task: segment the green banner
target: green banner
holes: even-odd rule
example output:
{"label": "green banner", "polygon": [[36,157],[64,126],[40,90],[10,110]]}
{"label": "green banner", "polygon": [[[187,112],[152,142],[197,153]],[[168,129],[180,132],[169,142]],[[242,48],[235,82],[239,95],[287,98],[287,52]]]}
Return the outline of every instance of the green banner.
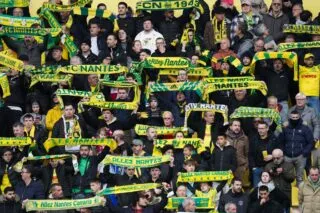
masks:
{"label": "green banner", "polygon": [[[214,209],[215,207],[213,201],[208,197],[190,197],[194,200],[196,209]],[[168,199],[167,206],[164,208],[171,210],[177,209],[181,206],[183,202],[186,198],[182,197],[171,197]]]}
{"label": "green banner", "polygon": [[97,194],[101,196],[103,195],[120,194],[124,193],[128,193],[142,191],[158,188],[162,185],[158,183],[145,183],[143,184],[137,184],[129,185],[117,186],[103,189]]}
{"label": "green banner", "polygon": [[171,0],[169,1],[143,1],[137,2],[136,6],[136,10],[182,10],[191,8],[195,8],[200,7],[200,4],[198,0]]}
{"label": "green banner", "polygon": [[51,199],[43,200],[30,200],[26,201],[26,205],[25,203],[27,213],[28,212],[31,211],[51,211],[55,210],[58,211],[74,209],[87,208],[98,206],[102,206],[103,205],[103,201],[102,197],[95,196],[97,197],[94,197],[85,199],[65,200],[55,200]]}
{"label": "green banner", "polygon": [[115,165],[123,167],[145,168],[148,168],[158,166],[162,164],[170,161],[170,156],[166,155],[162,156],[145,156],[141,157],[129,156],[117,156],[107,155],[103,161],[103,164],[108,165]]}
{"label": "green banner", "polygon": [[30,0],[1,0],[0,3],[0,8],[13,7],[28,7],[29,5]]}

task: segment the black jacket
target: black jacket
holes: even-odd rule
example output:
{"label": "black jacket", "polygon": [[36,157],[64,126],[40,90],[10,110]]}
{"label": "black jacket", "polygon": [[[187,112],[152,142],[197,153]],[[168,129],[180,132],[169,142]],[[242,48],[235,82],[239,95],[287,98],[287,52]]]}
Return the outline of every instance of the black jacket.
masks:
{"label": "black jacket", "polygon": [[227,193],[222,195],[220,199],[219,204],[218,211],[220,212],[224,212],[224,208],[226,204],[230,202],[236,204],[237,206],[237,213],[247,213],[248,206],[249,202],[249,200],[248,196],[244,193],[243,192],[239,193],[233,193],[231,188]]}
{"label": "black jacket", "polygon": [[8,79],[10,90],[11,95],[5,98],[4,100],[6,105],[9,106],[15,106],[23,108],[25,104],[26,91],[28,90],[27,88],[25,76],[24,75],[21,75],[17,76],[12,76],[8,77]]}
{"label": "black jacket", "polygon": [[251,205],[249,209],[249,213],[283,213],[283,209],[281,205],[277,202],[273,200],[270,200],[265,203],[262,205],[260,205],[260,200],[258,200]]}
{"label": "black jacket", "polygon": [[223,171],[232,170],[234,173],[237,167],[236,151],[234,147],[228,145],[222,148],[219,148],[221,147],[217,145],[216,144],[211,157],[211,167],[213,171]]}
{"label": "black jacket", "polygon": [[[13,167],[17,161],[16,160],[12,161],[8,164],[2,160],[2,158],[1,157],[0,164],[0,181],[2,184],[2,180],[5,173],[6,168],[8,165],[7,171],[9,180],[11,184],[11,185],[15,186],[18,182],[20,180],[20,176],[19,173],[14,170]],[[20,158],[19,160],[21,160]]]}
{"label": "black jacket", "polygon": [[136,34],[135,25],[135,19],[129,15],[126,16],[128,17],[123,18],[117,17],[117,21],[118,23],[119,29],[124,29],[126,31],[127,35],[131,36],[130,37],[130,38],[134,38]]}
{"label": "black jacket", "polygon": [[294,127],[289,121],[289,126],[284,128],[279,136],[279,141],[281,145],[284,152],[285,156],[292,157],[296,157],[300,155],[302,155],[305,157],[309,156],[312,149],[313,149],[314,143],[313,133],[311,131],[308,126],[304,125],[302,120],[301,118],[298,124],[298,125]]}
{"label": "black jacket", "polygon": [[278,141],[276,137],[272,134],[270,134],[267,138],[263,140],[258,136],[253,139],[250,143],[249,150],[249,164],[250,168],[259,167],[264,167],[268,162],[264,161],[263,153],[261,152],[266,151],[267,151],[268,155],[271,155],[273,150],[279,148],[280,146]]}
{"label": "black jacket", "polygon": [[[62,118],[60,118],[54,125],[52,132],[52,138],[65,138],[65,133],[64,128],[65,130],[64,123],[64,119]],[[80,118],[78,120],[81,130],[81,136],[82,138],[86,138],[87,133],[86,128],[84,121]]]}
{"label": "black jacket", "polygon": [[98,60],[99,60],[98,56],[94,54],[91,51],[89,55],[87,55],[89,56],[85,58],[80,51],[77,56],[79,56],[81,59],[84,65],[91,64],[98,64]]}
{"label": "black jacket", "polygon": [[3,195],[1,195],[0,198],[0,212],[3,213],[21,213],[23,212],[19,197],[16,194],[16,199],[13,201],[9,201],[4,199]]}

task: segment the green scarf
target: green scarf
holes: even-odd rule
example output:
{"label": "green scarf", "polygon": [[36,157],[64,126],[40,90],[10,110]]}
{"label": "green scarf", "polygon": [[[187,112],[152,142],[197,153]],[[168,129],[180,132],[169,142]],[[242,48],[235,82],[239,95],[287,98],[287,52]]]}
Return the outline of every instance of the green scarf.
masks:
{"label": "green scarf", "polygon": [[198,0],[172,0],[170,1],[143,1],[137,2],[136,6],[136,10],[152,10],[150,11],[159,10],[182,10],[192,8],[201,8],[201,6]]}
{"label": "green scarf", "polygon": [[278,46],[278,51],[284,51],[292,49],[297,49],[314,48],[320,48],[320,41],[314,41],[310,42],[301,42],[285,43],[280,43]]}
{"label": "green scarf", "polygon": [[35,24],[41,25],[41,21],[39,18],[29,17],[19,17],[7,15],[0,14],[0,21],[1,25],[15,27],[30,27]]}
{"label": "green scarf", "polygon": [[285,24],[283,27],[283,32],[285,33],[289,33],[304,34],[320,34],[320,26],[318,25],[301,25]]}
{"label": "green scarf", "polygon": [[44,36],[50,33],[53,36],[58,36],[58,35],[61,31],[61,29],[59,28],[46,28],[48,29],[42,28],[35,28],[23,27],[19,27],[3,26],[3,30],[0,32],[0,36],[9,34],[12,35],[23,35],[40,36]]}
{"label": "green scarf", "polygon": [[13,7],[28,7],[29,5],[30,0],[1,0],[0,4],[0,8]]}
{"label": "green scarf", "polygon": [[87,4],[91,2],[93,0],[78,0],[77,2],[69,5],[62,5],[56,4],[45,2],[42,7],[42,8],[47,9],[51,10],[49,11],[59,12],[63,12],[72,11],[74,8],[79,7],[83,7]]}

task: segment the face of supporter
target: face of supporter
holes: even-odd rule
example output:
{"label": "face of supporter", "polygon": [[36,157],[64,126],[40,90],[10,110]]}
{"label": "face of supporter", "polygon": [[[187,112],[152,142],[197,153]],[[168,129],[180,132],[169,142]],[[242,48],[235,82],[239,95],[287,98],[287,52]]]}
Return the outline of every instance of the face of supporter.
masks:
{"label": "face of supporter", "polygon": [[5,194],[4,195],[5,199],[8,201],[14,201],[16,196],[15,192],[13,191],[9,191]]}
{"label": "face of supporter", "polygon": [[12,152],[8,151],[7,150],[4,154],[3,152],[2,158],[5,162],[9,163],[12,159],[13,157]]}
{"label": "face of supporter", "polygon": [[188,165],[184,165],[184,169],[188,172],[194,172],[195,170],[195,166],[191,164],[186,164]]}
{"label": "face of supporter", "polygon": [[57,49],[55,49],[54,51],[53,49],[52,55],[53,59],[58,60],[60,60],[62,56],[62,51]]}
{"label": "face of supporter", "polygon": [[299,17],[302,11],[302,8],[298,5],[294,5],[292,8],[292,13],[293,17]]}
{"label": "face of supporter", "polygon": [[172,126],[174,120],[172,116],[168,114],[166,114],[163,118],[164,124],[167,128],[168,127]]}
{"label": "face of supporter", "polygon": [[278,72],[282,71],[283,67],[283,65],[282,61],[278,60],[275,60],[273,63],[273,67],[276,72]]}
{"label": "face of supporter", "polygon": [[250,5],[247,4],[243,4],[241,5],[242,11],[245,15],[246,14],[252,11],[250,10],[252,9]]}
{"label": "face of supporter", "polygon": [[118,4],[118,14],[121,15],[125,15],[127,11],[127,7],[124,5],[120,4],[119,6]]}
{"label": "face of supporter", "polygon": [[159,48],[164,48],[166,45],[164,39],[157,39],[156,42],[156,47],[159,51],[161,49]]}
{"label": "face of supporter", "polygon": [[13,16],[19,17],[23,17],[24,14],[22,9],[20,8],[15,8],[13,11]]}
{"label": "face of supporter", "polygon": [[210,187],[208,183],[200,183],[200,185],[201,191],[206,193],[207,192],[210,190]]}
{"label": "face of supporter", "polygon": [[101,184],[100,184],[96,182],[92,182],[91,184],[90,182],[90,189],[95,193],[101,190]]}
{"label": "face of supporter", "polygon": [[141,51],[142,47],[141,42],[139,41],[135,41],[134,46],[131,48],[137,53],[139,53]]}
{"label": "face of supporter", "polygon": [[238,181],[235,181],[233,185],[232,184],[232,188],[233,192],[238,193],[240,193],[242,190],[242,182]]}
{"label": "face of supporter", "polygon": [[185,157],[188,157],[192,155],[192,151],[188,148],[185,147],[183,150],[183,153]]}
{"label": "face of supporter", "polygon": [[195,55],[193,55],[191,59],[191,64],[196,65],[198,60],[199,60],[199,57]]}
{"label": "face of supporter", "polygon": [[130,177],[132,177],[133,176],[135,172],[134,168],[127,168],[126,170],[126,174]]}
{"label": "face of supporter", "polygon": [[244,57],[242,61],[245,66],[246,66],[250,65],[251,61],[252,60],[248,57]]}
{"label": "face of supporter", "polygon": [[257,40],[254,44],[254,50],[255,52],[259,52],[264,50],[264,41],[259,39],[260,40]]}
{"label": "face of supporter", "polygon": [[217,143],[220,147],[224,147],[226,143],[226,140],[224,136],[218,136],[217,139]]}
{"label": "face of supporter", "polygon": [[97,8],[101,10],[106,10],[107,9],[106,6],[102,5],[101,5]]}
{"label": "face of supporter", "polygon": [[194,37],[194,32],[190,31],[188,33],[188,41],[191,41],[189,42],[193,41]]}
{"label": "face of supporter", "polygon": [[184,70],[180,70],[177,78],[179,82],[184,82],[188,80],[188,76],[186,71]]}
{"label": "face of supporter", "polygon": [[24,131],[23,127],[17,126],[15,127],[13,127],[13,132],[15,137],[23,137],[24,135]]}
{"label": "face of supporter", "polygon": [[314,64],[314,58],[312,57],[308,57],[310,58],[304,59],[305,66],[306,65],[308,67],[312,67]]}
{"label": "face of supporter", "polygon": [[89,147],[85,146],[81,146],[83,147],[80,147],[80,156],[84,158],[88,157],[89,155],[90,150]]}
{"label": "face of supporter", "polygon": [[32,107],[32,112],[37,113],[39,113],[40,109],[40,106],[37,104],[33,104]]}
{"label": "face of supporter", "polygon": [[25,43],[27,44],[31,44],[35,41],[34,37],[29,35],[25,35],[24,38]]}
{"label": "face of supporter", "polygon": [[90,30],[90,35],[93,36],[97,36],[98,35],[100,31],[100,27],[96,24],[91,24],[90,27],[89,32]]}
{"label": "face of supporter", "polygon": [[246,90],[240,89],[235,89],[234,91],[236,100],[241,101],[245,98],[246,94]]}
{"label": "face of supporter", "polygon": [[58,165],[58,160],[54,159],[51,159],[49,162],[52,168],[56,168]]}
{"label": "face of supporter", "polygon": [[116,38],[112,35],[109,35],[107,39],[107,46],[110,48],[112,48],[116,46],[117,42]]}
{"label": "face of supporter", "polygon": [[142,52],[141,52],[139,56],[140,61],[144,61],[146,58],[150,56],[151,55],[146,54],[148,53]]}
{"label": "face of supporter", "polygon": [[[81,65],[81,61],[76,58],[71,58],[70,63],[70,65]],[[81,44],[81,46],[82,46],[82,45]]]}
{"label": "face of supporter", "polygon": [[186,197],[187,192],[186,191],[186,187],[182,186],[180,186],[177,188],[176,195],[177,193],[177,197]]}
{"label": "face of supporter", "polygon": [[69,16],[70,15],[70,11],[63,11],[65,12],[61,12],[59,13],[62,20],[66,20]]}
{"label": "face of supporter", "polygon": [[282,0],[273,0],[272,3],[272,10],[275,12],[280,12],[282,9]]}
{"label": "face of supporter", "polygon": [[222,41],[221,39],[220,48],[222,50],[228,50],[230,46],[229,41],[227,39],[223,39]]}
{"label": "face of supporter", "polygon": [[113,116],[111,112],[107,110],[106,110],[102,112],[103,117],[106,122],[108,122],[112,120],[113,118]]}
{"label": "face of supporter", "polygon": [[214,113],[212,112],[205,112],[204,117],[204,121],[205,119],[206,123],[210,124],[214,123],[214,118],[215,120]]}
{"label": "face of supporter", "polygon": [[269,128],[264,124],[259,124],[258,127],[258,132],[260,136],[260,137],[264,137],[267,136]]}
{"label": "face of supporter", "polygon": [[276,153],[278,154],[273,154],[272,158],[273,156],[273,160],[274,164],[279,165],[283,162],[283,155]]}
{"label": "face of supporter", "polygon": [[143,146],[139,145],[133,145],[132,148],[132,150],[135,155],[139,155],[143,149]]}
{"label": "face of supporter", "polygon": [[155,100],[152,100],[150,103],[150,107],[153,109],[157,108],[158,104],[159,103]]}
{"label": "face of supporter", "polygon": [[184,94],[185,93],[179,92],[177,94],[177,101],[180,102],[184,102],[186,98]]}
{"label": "face of supporter", "polygon": [[182,132],[178,132],[175,137],[177,139],[183,139],[184,137],[183,133]]}
{"label": "face of supporter", "polygon": [[95,86],[93,87],[97,86],[97,85],[99,81],[98,75],[94,74],[92,74],[88,76],[88,81],[90,86]]}
{"label": "face of supporter", "polygon": [[155,129],[153,128],[149,128],[147,132],[147,136],[149,140],[152,140],[157,138],[157,133]]}
{"label": "face of supporter", "polygon": [[254,128],[257,129],[258,129],[258,126],[259,122],[263,121],[262,120],[261,118],[254,118],[253,123]]}
{"label": "face of supporter", "polygon": [[305,106],[306,102],[306,98],[302,97],[297,97],[296,100],[296,104],[299,108],[303,108]]}
{"label": "face of supporter", "polygon": [[158,168],[152,168],[150,172],[152,178],[158,179],[160,177],[161,173],[160,169]]}
{"label": "face of supporter", "polygon": [[237,206],[235,205],[230,205],[228,209],[228,213],[237,213]]}
{"label": "face of supporter", "polygon": [[173,150],[172,149],[168,149],[164,154],[166,155],[173,156]]}
{"label": "face of supporter", "polygon": [[195,202],[193,201],[191,202],[187,205],[186,206],[184,210],[187,212],[195,212],[196,206],[195,207]]}
{"label": "face of supporter", "polygon": [[215,14],[216,19],[219,21],[223,21],[225,17],[225,14],[223,13],[219,14]]}
{"label": "face of supporter", "polygon": [[127,35],[125,31],[121,29],[120,31],[119,29],[118,36],[120,41],[125,41],[127,39]]}
{"label": "face of supporter", "polygon": [[74,106],[68,105],[70,106],[65,106],[64,113],[64,117],[68,119],[72,118],[74,116],[75,110],[73,107]]}
{"label": "face of supporter", "polygon": [[172,10],[170,11],[165,11],[164,15],[165,15],[166,18],[171,19],[174,17],[174,11]]}
{"label": "face of supporter", "polygon": [[269,192],[265,191],[259,191],[259,198],[262,199],[268,200],[269,196]]}
{"label": "face of supporter", "polygon": [[54,191],[53,189],[52,195],[54,199],[59,199],[64,197],[63,192],[63,190],[61,186],[55,186]]}
{"label": "face of supporter", "polygon": [[292,37],[286,37],[285,39],[285,43],[291,43],[295,42],[295,39]]}
{"label": "face of supporter", "polygon": [[27,128],[31,128],[33,126],[34,122],[33,118],[24,118],[24,126]]}
{"label": "face of supporter", "polygon": [[269,183],[270,181],[270,177],[269,173],[265,172],[263,172],[261,176],[261,179],[262,183]]}
{"label": "face of supporter", "polygon": [[272,99],[268,100],[268,108],[271,109],[276,109],[277,107],[277,101],[275,99]]}
{"label": "face of supporter", "polygon": [[230,128],[233,132],[237,134],[240,133],[241,129],[241,125],[239,121],[233,121],[231,126],[230,127]]}
{"label": "face of supporter", "polygon": [[29,173],[27,169],[23,168],[21,172],[21,176],[22,180],[27,180],[31,178],[31,174],[30,171]]}
{"label": "face of supporter", "polygon": [[138,201],[138,205],[142,207],[146,207],[148,204],[149,203],[146,197],[140,197]]}
{"label": "face of supporter", "polygon": [[126,90],[120,89],[119,88],[117,95],[118,95],[118,99],[123,100],[127,99],[128,97],[128,92]]}
{"label": "face of supporter", "polygon": [[319,179],[319,169],[311,169],[309,175],[311,179],[313,182],[317,182]]}
{"label": "face of supporter", "polygon": [[144,21],[143,25],[143,29],[146,31],[148,31],[152,30],[152,26],[153,28],[152,23],[150,20],[146,20],[148,21]]}
{"label": "face of supporter", "polygon": [[90,46],[88,44],[84,43],[82,43],[80,47],[81,49],[81,51],[85,53],[90,51]]}

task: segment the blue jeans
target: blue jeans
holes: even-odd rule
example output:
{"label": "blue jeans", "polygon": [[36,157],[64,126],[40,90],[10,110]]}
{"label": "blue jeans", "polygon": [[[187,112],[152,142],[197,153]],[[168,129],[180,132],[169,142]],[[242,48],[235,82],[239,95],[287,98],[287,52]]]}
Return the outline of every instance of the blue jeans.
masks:
{"label": "blue jeans", "polygon": [[261,175],[263,171],[263,168],[261,167],[257,167],[255,168],[254,168],[252,172],[253,180],[253,188],[257,187],[259,182],[260,182],[261,178]]}
{"label": "blue jeans", "polygon": [[319,97],[313,96],[308,96],[307,99],[307,104],[311,107],[315,109],[317,116],[319,116],[320,114],[320,102]]}

